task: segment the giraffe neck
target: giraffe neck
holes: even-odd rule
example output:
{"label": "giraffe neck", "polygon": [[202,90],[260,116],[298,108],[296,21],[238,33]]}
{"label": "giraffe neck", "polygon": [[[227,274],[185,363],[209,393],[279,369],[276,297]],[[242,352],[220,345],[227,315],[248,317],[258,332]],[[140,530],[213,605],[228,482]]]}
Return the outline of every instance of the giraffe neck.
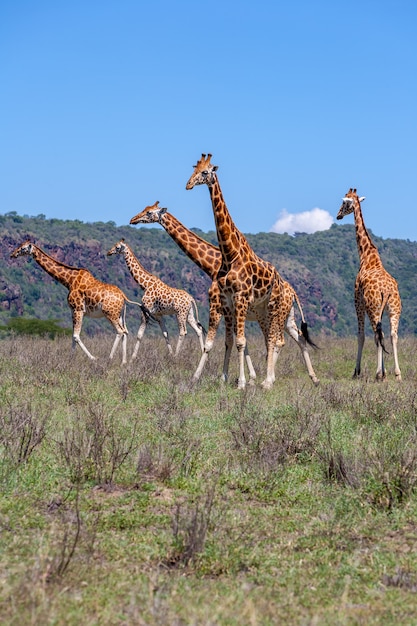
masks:
{"label": "giraffe neck", "polygon": [[217,174],[212,173],[212,182],[208,184],[211,198],[219,246],[222,255],[223,265],[231,265],[238,256],[251,256],[251,250],[244,235],[237,229],[230,215],[223,197],[219,182],[218,183]]}
{"label": "giraffe neck", "polygon": [[130,248],[126,245],[124,253],[124,257],[128,268],[133,277],[140,287],[145,290],[155,283],[158,279],[145,269],[138,260]]}
{"label": "giraffe neck", "polygon": [[80,269],[65,265],[59,262],[51,257],[38,247],[34,246],[32,255],[36,262],[52,277],[69,289],[75,278],[79,275]]}
{"label": "giraffe neck", "polygon": [[359,202],[354,208],[354,213],[356,237],[360,262],[361,266],[370,266],[375,267],[382,264],[376,247],[372,241],[365,225]]}
{"label": "giraffe neck", "polygon": [[190,259],[212,279],[217,275],[221,262],[221,251],[215,246],[206,241],[188,229],[172,215],[167,212],[160,217],[160,223],[177,244]]}

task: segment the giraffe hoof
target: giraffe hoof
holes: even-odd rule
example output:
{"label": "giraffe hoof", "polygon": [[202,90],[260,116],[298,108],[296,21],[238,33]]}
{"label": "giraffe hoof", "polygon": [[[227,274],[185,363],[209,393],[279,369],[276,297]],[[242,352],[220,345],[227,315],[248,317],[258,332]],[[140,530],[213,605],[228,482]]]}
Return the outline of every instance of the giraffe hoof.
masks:
{"label": "giraffe hoof", "polygon": [[271,389],[273,385],[273,381],[271,381],[266,379],[261,383],[261,387],[266,390],[270,390]]}
{"label": "giraffe hoof", "polygon": [[319,386],[320,382],[321,381],[317,378],[312,378],[312,383],[313,381],[314,386],[317,386],[315,387]]}

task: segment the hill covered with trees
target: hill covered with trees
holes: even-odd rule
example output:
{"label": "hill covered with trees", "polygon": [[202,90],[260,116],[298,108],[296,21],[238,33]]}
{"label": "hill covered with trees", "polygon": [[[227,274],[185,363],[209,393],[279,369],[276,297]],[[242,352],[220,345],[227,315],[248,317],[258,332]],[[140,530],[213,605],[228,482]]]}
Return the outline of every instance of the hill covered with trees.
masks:
{"label": "hill covered with trees", "polygon": [[[10,253],[18,245],[28,238],[64,264],[87,268],[98,279],[118,285],[130,299],[141,300],[141,290],[131,276],[122,257],[107,257],[107,252],[120,238],[125,238],[144,267],[172,286],[185,289],[196,298],[202,323],[207,323],[209,278],[192,262],[188,259],[162,227],[151,228],[127,226],[117,226],[112,222],[85,223],[77,220],[46,219],[43,215],[28,217],[11,212],[0,216],[0,324],[7,324],[11,318],[22,316],[48,320],[58,320],[63,327],[71,327],[71,314],[66,302],[67,290],[47,275],[32,259],[10,259]],[[344,336],[356,334],[356,318],[353,301],[353,285],[359,265],[354,226],[350,224],[334,225],[329,230],[308,234],[299,233],[293,237],[285,234],[263,233],[247,236],[249,242],[257,254],[274,264],[283,277],[293,285],[299,296],[310,327],[315,334],[322,332],[327,335]],[[417,306],[416,287],[417,265],[417,243],[404,240],[383,239],[371,234],[386,269],[397,279],[403,304],[403,311],[400,323],[400,334],[417,334]],[[195,228],[199,235],[217,245],[215,232],[204,233]],[[97,322],[89,321],[84,327],[92,332],[97,326]],[[386,320],[383,324],[386,333],[389,329]],[[99,326],[104,329],[105,324],[100,321]]]}

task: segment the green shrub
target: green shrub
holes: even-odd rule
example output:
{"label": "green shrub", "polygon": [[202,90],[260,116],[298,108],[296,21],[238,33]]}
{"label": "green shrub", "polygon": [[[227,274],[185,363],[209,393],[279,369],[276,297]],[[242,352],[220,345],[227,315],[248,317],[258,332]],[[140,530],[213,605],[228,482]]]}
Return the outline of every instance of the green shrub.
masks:
{"label": "green shrub", "polygon": [[41,320],[34,318],[24,318],[20,317],[10,319],[6,326],[0,326],[0,330],[2,330],[22,335],[30,335],[47,336],[50,338],[54,338],[58,335],[70,335],[72,331],[69,329],[63,328],[58,325],[59,320]]}

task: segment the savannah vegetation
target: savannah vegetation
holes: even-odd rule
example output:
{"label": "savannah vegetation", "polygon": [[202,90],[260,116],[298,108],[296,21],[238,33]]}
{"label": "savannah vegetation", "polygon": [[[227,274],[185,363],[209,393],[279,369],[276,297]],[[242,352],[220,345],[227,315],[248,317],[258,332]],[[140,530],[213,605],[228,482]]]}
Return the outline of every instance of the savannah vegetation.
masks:
{"label": "savannah vegetation", "polygon": [[250,337],[250,349],[260,381],[242,392],[235,389],[236,351],[232,355],[230,384],[219,382],[223,352],[222,340],[218,338],[200,382],[194,387],[189,383],[199,358],[199,345],[190,332],[180,358],[170,360],[162,337],[145,335],[138,360],[124,367],[107,359],[114,338],[109,332],[86,339],[98,361],[91,362],[79,351],[71,352],[71,337],[56,334],[54,339],[11,332],[0,342],[0,623],[7,625],[191,625],[392,625],[417,623],[417,406],[416,337],[400,335],[399,354],[403,382],[395,382],[390,354],[387,358],[388,380],[375,383],[376,351],[372,339],[365,342],[362,378],[352,381],[356,351],[356,338],[314,337],[321,349],[312,353],[313,365],[322,382],[316,389],[308,379],[297,347],[288,340],[277,362],[277,379],[272,391],[264,392],[259,385],[265,370],[264,348],[259,337]]}
{"label": "savannah vegetation", "polygon": [[[200,320],[207,325],[209,279],[180,249],[162,227],[149,228],[117,225],[112,222],[85,223],[77,220],[46,219],[42,214],[36,217],[24,217],[12,212],[0,216],[0,325],[7,326],[11,318],[22,317],[55,320],[62,328],[71,328],[71,314],[66,302],[67,291],[31,259],[9,259],[12,250],[28,238],[63,263],[88,269],[97,278],[117,285],[132,299],[141,300],[142,292],[121,258],[107,257],[106,252],[123,237],[145,268],[172,286],[185,289],[197,300]],[[348,223],[333,225],[329,230],[307,235],[300,233],[294,237],[285,234],[263,233],[247,236],[249,242],[257,254],[274,264],[282,275],[297,290],[309,325],[315,334],[322,332],[329,336],[349,337],[356,334],[357,330],[353,299],[353,286],[359,265],[354,225]],[[417,243],[403,240],[383,239],[371,234],[385,267],[398,281],[403,307],[400,324],[400,334],[417,334],[417,300],[415,296],[415,278],[417,274]],[[92,334],[103,327],[104,322],[86,319],[83,325],[84,332]],[[217,243],[215,232],[204,233],[196,229],[198,234],[212,243]]]}

